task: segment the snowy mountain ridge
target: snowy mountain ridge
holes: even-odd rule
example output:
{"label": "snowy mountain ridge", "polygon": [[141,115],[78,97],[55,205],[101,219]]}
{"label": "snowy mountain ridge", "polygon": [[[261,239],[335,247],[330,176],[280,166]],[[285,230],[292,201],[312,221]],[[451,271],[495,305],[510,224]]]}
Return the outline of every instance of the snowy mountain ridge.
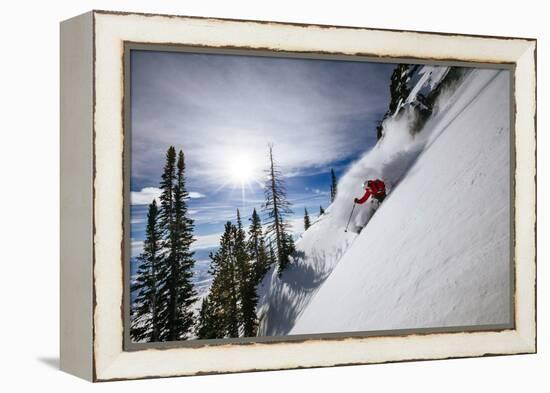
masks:
{"label": "snowy mountain ridge", "polygon": [[[448,67],[423,66],[414,75],[416,82],[404,103],[400,102],[397,111],[383,121],[384,137],[357,161],[339,181],[337,198],[296,243],[297,252],[293,261],[280,276],[273,267],[259,286],[259,335],[302,334],[507,323],[510,319],[509,242],[508,222],[510,218],[508,168],[500,164],[508,161],[509,147],[507,138],[509,97],[500,93],[509,89],[508,72],[475,69],[468,72],[451,88],[440,91],[431,114],[418,132],[411,131],[418,118],[419,92],[424,97],[439,87],[449,73]],[[353,198],[362,194],[362,182],[370,178],[381,178],[386,182],[389,194],[376,213],[371,205],[357,206],[351,218],[350,231],[344,231],[353,206]],[[363,226],[364,230],[358,235],[352,231]]]}

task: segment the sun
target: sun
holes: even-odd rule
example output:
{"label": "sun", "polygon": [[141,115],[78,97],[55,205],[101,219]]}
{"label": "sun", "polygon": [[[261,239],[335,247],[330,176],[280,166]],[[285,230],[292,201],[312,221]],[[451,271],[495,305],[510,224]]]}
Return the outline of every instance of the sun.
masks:
{"label": "sun", "polygon": [[254,193],[255,189],[264,187],[262,175],[264,170],[261,165],[262,159],[252,151],[245,151],[236,149],[232,149],[232,154],[224,155],[220,161],[222,168],[220,172],[221,178],[216,192],[228,188],[231,190],[239,190],[241,195],[242,202],[244,207],[246,202],[248,193]]}
{"label": "sun", "polygon": [[231,183],[238,185],[246,185],[251,183],[254,179],[254,165],[252,161],[248,156],[244,155],[239,155],[229,160],[228,165],[228,173]]}

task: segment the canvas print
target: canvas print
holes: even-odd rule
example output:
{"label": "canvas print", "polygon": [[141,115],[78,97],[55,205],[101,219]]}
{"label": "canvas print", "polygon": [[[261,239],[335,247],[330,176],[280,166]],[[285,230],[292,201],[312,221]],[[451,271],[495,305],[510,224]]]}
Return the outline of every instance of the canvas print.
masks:
{"label": "canvas print", "polygon": [[127,109],[131,115],[126,134],[130,157],[128,170],[130,219],[127,225],[131,250],[128,266],[129,319],[126,326],[132,343],[151,343],[237,339],[288,338],[306,335],[353,334],[385,334],[428,331],[432,329],[477,330],[510,327],[513,319],[511,244],[511,70],[402,61],[391,63],[357,58],[331,59],[234,53],[202,53],[151,48],[130,50]]}

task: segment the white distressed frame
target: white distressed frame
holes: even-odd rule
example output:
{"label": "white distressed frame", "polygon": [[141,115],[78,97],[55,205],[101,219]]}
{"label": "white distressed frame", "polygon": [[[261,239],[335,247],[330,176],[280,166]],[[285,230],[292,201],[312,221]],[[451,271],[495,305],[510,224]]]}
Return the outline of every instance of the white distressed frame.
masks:
{"label": "white distressed frame", "polygon": [[[92,18],[93,59],[93,147],[91,152],[94,165],[93,236],[93,299],[87,299],[93,305],[92,360],[87,353],[76,358],[85,370],[91,369],[91,378],[83,371],[80,376],[97,381],[211,373],[315,367],[424,359],[433,359],[536,352],[536,259],[535,242],[536,220],[536,100],[536,40],[516,39],[334,27],[152,15],[93,12],[86,17]],[[516,154],[515,183],[515,248],[515,329],[498,331],[452,333],[325,340],[312,339],[304,342],[258,343],[247,345],[224,345],[162,349],[149,349],[127,352],[123,351],[123,278],[121,245],[123,240],[123,64],[124,42],[131,42],[218,47],[252,48],[292,52],[333,53],[343,55],[364,55],[394,58],[408,58],[515,64],[515,150]]]}

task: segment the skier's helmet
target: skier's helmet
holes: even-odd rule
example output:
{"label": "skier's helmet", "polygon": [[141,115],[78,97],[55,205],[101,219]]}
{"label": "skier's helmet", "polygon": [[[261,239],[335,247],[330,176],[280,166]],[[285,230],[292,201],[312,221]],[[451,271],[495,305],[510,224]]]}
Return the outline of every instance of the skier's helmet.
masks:
{"label": "skier's helmet", "polygon": [[372,182],[372,180],[366,180],[363,184],[363,188],[366,188],[371,186]]}

